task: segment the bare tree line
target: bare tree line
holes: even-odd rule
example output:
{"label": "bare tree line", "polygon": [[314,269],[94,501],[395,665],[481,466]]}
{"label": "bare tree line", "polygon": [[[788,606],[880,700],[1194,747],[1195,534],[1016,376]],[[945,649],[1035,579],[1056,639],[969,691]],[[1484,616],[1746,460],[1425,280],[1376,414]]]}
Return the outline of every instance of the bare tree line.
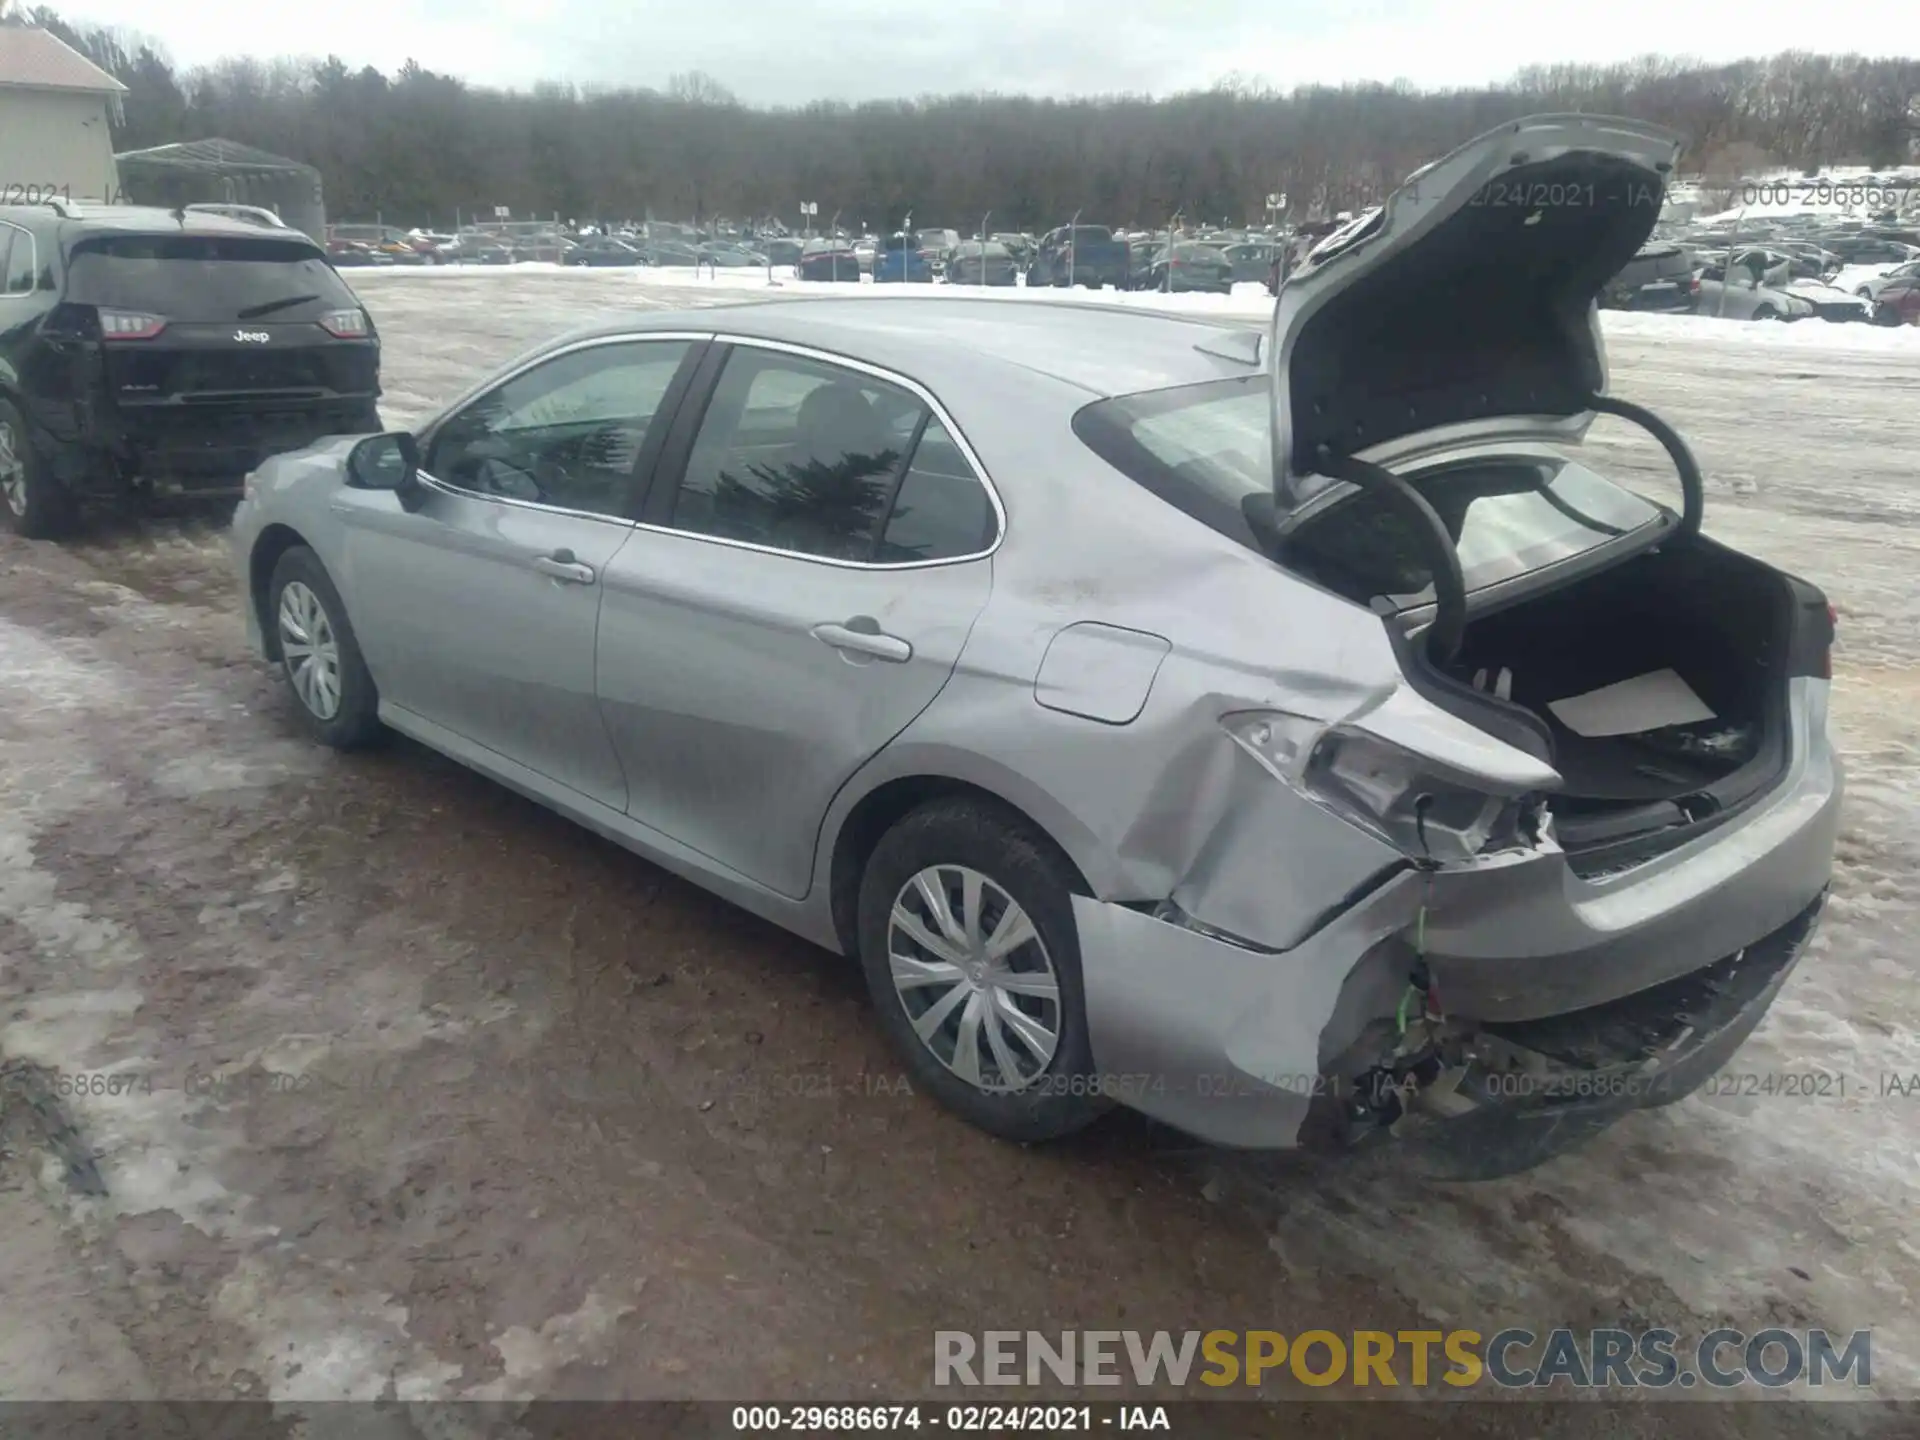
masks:
{"label": "bare tree line", "polygon": [[440,224],[503,204],[517,215],[622,218],[795,217],[803,199],[853,225],[895,226],[910,210],[918,223],[972,228],[991,210],[995,229],[1061,224],[1071,212],[1112,224],[1261,219],[1267,194],[1284,191],[1294,217],[1364,205],[1441,151],[1508,118],[1539,111],[1607,112],[1641,117],[1676,128],[1688,141],[1687,167],[1726,180],[1760,167],[1908,163],[1920,131],[1920,62],[1791,52],[1719,66],[1660,56],[1612,66],[1531,67],[1503,86],[1439,91],[1371,84],[1303,87],[1284,93],[1238,77],[1201,92],[1160,99],[1129,95],[1069,100],[979,94],[853,105],[824,101],[793,109],[753,108],[700,72],[678,75],[663,91],[543,85],[526,92],[480,88],[409,62],[393,76],[327,61],[230,59],[205,69],[177,71],[156,47],[110,30],[71,25],[45,7],[29,13],[129,86],[117,149],[218,135],[306,162],[321,170],[333,216]]}

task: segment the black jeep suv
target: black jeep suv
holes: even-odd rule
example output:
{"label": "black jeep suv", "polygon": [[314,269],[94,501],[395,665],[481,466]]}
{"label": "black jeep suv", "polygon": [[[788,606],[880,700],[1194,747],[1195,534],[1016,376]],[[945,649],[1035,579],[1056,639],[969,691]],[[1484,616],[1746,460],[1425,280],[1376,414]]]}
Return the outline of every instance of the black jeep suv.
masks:
{"label": "black jeep suv", "polygon": [[123,503],[142,496],[239,494],[246,474],[268,455],[300,448],[327,434],[378,432],[379,341],[371,319],[315,241],[202,211],[56,205],[0,207],[0,519],[25,536],[53,537],[71,524],[83,502]]}

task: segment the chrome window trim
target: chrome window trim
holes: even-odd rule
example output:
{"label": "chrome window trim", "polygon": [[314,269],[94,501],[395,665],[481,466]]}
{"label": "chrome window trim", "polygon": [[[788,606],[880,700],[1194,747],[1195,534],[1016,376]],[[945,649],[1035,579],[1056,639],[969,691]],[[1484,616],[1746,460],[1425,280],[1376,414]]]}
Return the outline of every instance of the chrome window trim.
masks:
{"label": "chrome window trim", "polygon": [[[492,377],[470,388],[432,420],[427,429],[436,430],[476,400],[550,362],[581,351],[615,345],[652,342],[710,342],[715,336],[707,332],[657,331],[587,337],[555,349],[539,352],[503,375]],[[422,467],[416,477],[430,487],[450,495],[508,506],[544,514],[597,521],[631,531],[638,523],[631,518],[573,509],[475,491],[436,477]]]}
{"label": "chrome window trim", "polygon": [[732,346],[773,351],[848,369],[897,386],[919,398],[946,428],[988,496],[997,527],[993,543],[975,553],[932,560],[889,562],[847,560],[820,556],[621,517],[487,494],[452,484],[421,469],[418,478],[442,493],[571,518],[595,520],[625,529],[672,536],[751,553],[773,555],[829,567],[865,571],[908,571],[973,563],[994,556],[1004,543],[1009,522],[1001,496],[974,448],[945,406],[920,382],[880,366],[808,345],[713,331],[636,331],[590,337],[535,355],[508,372],[475,385],[442,411],[426,428],[436,431],[468,404],[548,362],[584,349],[651,341],[715,341]]}
{"label": "chrome window trim", "polygon": [[663,534],[754,553],[773,555],[839,569],[892,572],[927,569],[973,563],[993,556],[1006,540],[1007,516],[1001,497],[969,440],[940,401],[921,383],[894,371],[840,354],[797,343],[719,332],[713,337],[722,344],[786,354],[857,372],[904,389],[920,400],[944,425],[988,497],[995,518],[996,532],[992,542],[980,551],[940,559],[892,562],[845,560],[705,534],[668,525],[639,522],[634,528],[645,532]]}
{"label": "chrome window trim", "polygon": [[[37,246],[37,237],[33,231],[12,221],[0,220],[0,224],[29,240],[33,283],[26,291],[12,292],[5,288],[6,274],[0,272],[0,300],[18,300],[30,298],[40,290],[40,271]],[[11,270],[11,253],[9,248],[7,269]]]}

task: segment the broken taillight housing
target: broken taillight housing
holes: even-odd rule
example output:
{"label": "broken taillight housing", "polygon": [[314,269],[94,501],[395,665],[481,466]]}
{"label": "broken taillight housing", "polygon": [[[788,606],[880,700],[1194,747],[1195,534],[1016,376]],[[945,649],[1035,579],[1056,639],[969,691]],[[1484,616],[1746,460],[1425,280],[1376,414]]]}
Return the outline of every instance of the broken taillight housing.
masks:
{"label": "broken taillight housing", "polygon": [[318,318],[319,325],[335,338],[350,339],[364,339],[371,334],[370,324],[364,311],[356,307],[331,311]]}
{"label": "broken taillight housing", "polygon": [[1357,729],[1283,712],[1266,711],[1233,713],[1221,719],[1230,736],[1277,778],[1311,802],[1410,856],[1442,863],[1526,844],[1521,825],[1530,808],[1524,797],[1498,796],[1441,773],[1432,760]]}
{"label": "broken taillight housing", "polygon": [[142,312],[132,312],[101,307],[98,313],[102,338],[121,340],[151,339],[163,332],[168,322],[164,317]]}

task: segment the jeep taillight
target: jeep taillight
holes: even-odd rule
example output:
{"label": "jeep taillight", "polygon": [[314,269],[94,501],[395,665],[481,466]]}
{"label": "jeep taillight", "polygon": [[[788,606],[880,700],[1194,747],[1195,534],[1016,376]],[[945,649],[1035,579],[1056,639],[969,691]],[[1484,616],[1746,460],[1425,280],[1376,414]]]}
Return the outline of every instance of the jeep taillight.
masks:
{"label": "jeep taillight", "polygon": [[370,335],[371,329],[364,311],[358,308],[349,308],[326,313],[317,320],[322,328],[337,338],[348,339],[363,339]]}
{"label": "jeep taillight", "polygon": [[98,314],[102,337],[109,339],[132,340],[153,338],[161,333],[168,323],[165,318],[147,313],[100,308]]}

